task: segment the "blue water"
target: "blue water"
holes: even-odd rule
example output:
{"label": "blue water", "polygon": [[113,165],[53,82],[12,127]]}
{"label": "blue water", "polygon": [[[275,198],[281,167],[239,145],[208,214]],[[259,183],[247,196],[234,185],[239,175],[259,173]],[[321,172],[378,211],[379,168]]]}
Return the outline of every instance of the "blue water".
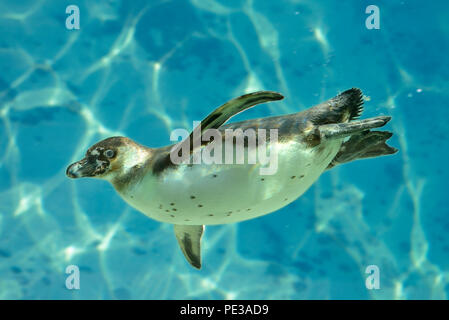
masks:
{"label": "blue water", "polygon": [[[449,90],[449,3],[445,1],[314,1],[199,0],[183,1],[1,1],[0,6],[0,299],[430,299],[446,299],[449,294],[449,211],[447,203]],[[386,128],[396,133],[389,143],[400,150],[397,155],[349,163],[325,173],[300,199],[275,213],[239,224],[207,227],[203,242],[203,267],[199,272],[187,264],[178,248],[171,226],[153,221],[126,205],[107,182],[89,179],[71,180],[65,176],[66,165],[81,158],[89,145],[109,136],[124,135],[152,148],[169,144],[169,133],[176,128],[192,129],[192,121],[204,118],[211,110],[230,99],[244,93],[263,89],[279,91],[286,97],[283,101],[260,106],[239,115],[236,120],[297,112],[325,100],[350,87],[361,87],[366,97],[364,117],[390,114],[393,118]],[[80,8],[80,30],[66,30],[66,7],[72,3]],[[365,8],[372,3],[380,8],[380,29],[367,30]],[[72,264],[80,269],[80,290],[67,290],[65,269]],[[365,284],[368,265],[377,265],[380,272],[380,289],[368,290]]]}

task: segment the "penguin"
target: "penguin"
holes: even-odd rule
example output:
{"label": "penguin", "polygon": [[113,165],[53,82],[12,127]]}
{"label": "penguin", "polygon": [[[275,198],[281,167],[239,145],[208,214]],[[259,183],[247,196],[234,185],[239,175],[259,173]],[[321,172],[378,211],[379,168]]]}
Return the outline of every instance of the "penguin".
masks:
{"label": "penguin", "polygon": [[301,112],[225,124],[233,116],[258,104],[280,100],[284,97],[277,92],[261,91],[243,95],[229,101],[213,111],[181,142],[158,148],[148,148],[126,137],[110,137],[95,144],[88,149],[84,158],[68,166],[65,174],[71,178],[89,177],[102,179],[110,182],[121,197],[131,206],[154,220],[174,225],[174,232],[186,260],[197,269],[201,269],[201,239],[206,225],[228,224],[256,218],[276,211],[296,200],[328,169],[354,160],[395,154],[398,150],[385,143],[392,136],[392,132],[371,130],[383,126],[392,119],[388,116],[379,116],[358,121],[363,109],[363,96],[360,89],[352,88],[320,104]]}

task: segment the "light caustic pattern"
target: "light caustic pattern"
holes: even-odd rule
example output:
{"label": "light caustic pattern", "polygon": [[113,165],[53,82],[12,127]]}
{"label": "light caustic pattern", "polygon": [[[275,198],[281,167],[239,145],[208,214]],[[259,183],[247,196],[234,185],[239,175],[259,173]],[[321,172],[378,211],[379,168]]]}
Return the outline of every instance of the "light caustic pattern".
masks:
{"label": "light caustic pattern", "polygon": [[[65,6],[52,1],[28,1],[3,1],[0,5],[0,223],[0,298],[107,298],[163,299],[168,298],[272,299],[341,298],[447,298],[449,277],[448,244],[449,217],[443,195],[448,177],[439,158],[448,152],[443,143],[447,136],[448,77],[448,61],[441,56],[448,50],[447,10],[428,4],[394,4],[377,1],[383,18],[380,31],[365,29],[365,6],[327,1],[202,1],[101,1],[80,3],[81,30],[65,30]],[[326,173],[301,199],[274,214],[235,225],[208,227],[203,242],[203,270],[195,271],[183,259],[170,226],[152,221],[125,205],[108,184],[94,180],[71,181],[65,177],[65,166],[81,157],[89,145],[112,135],[126,135],[145,145],[157,147],[167,144],[170,131],[177,128],[191,129],[192,120],[200,120],[219,104],[243,93],[259,90],[277,90],[287,97],[283,102],[268,104],[247,112],[242,119],[298,111],[356,85],[366,93],[366,117],[381,114],[393,115],[389,129],[396,133],[391,143],[401,151],[396,156],[345,165]],[[374,264],[380,268],[381,290],[366,290],[364,268]],[[81,273],[80,290],[65,289],[65,267],[78,264]],[[409,25],[410,14],[415,22],[421,25]]]}

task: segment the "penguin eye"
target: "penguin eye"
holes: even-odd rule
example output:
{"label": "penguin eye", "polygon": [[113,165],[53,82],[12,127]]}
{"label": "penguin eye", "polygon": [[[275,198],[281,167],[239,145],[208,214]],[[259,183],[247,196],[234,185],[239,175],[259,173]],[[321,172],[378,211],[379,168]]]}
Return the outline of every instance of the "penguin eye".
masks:
{"label": "penguin eye", "polygon": [[113,150],[109,149],[104,152],[106,153],[104,153],[107,158],[113,158],[115,156],[115,152]]}

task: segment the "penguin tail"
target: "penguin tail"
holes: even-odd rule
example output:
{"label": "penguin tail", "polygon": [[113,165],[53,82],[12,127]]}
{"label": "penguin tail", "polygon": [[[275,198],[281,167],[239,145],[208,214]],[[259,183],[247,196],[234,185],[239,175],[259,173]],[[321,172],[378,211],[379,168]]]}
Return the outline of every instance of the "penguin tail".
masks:
{"label": "penguin tail", "polygon": [[308,115],[307,116],[313,124],[318,125],[349,122],[349,121],[357,119],[363,111],[363,95],[361,90],[357,88],[352,88],[308,110],[307,111]]}

